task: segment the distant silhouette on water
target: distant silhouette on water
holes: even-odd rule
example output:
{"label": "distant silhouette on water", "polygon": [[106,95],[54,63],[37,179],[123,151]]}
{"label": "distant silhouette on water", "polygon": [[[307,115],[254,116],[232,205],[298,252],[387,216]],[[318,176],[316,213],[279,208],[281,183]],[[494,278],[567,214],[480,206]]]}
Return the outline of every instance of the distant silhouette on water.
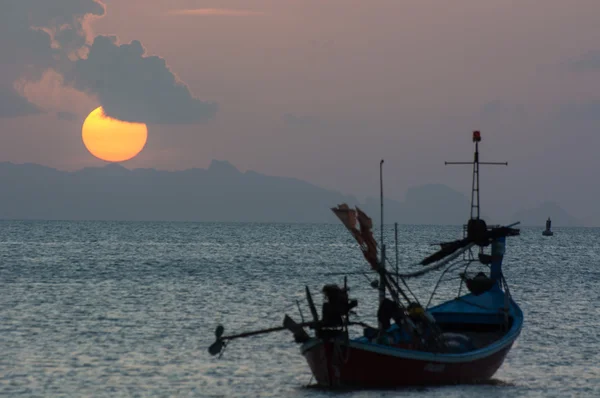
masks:
{"label": "distant silhouette on water", "polygon": [[546,236],[553,236],[553,232],[551,230],[551,220],[549,216],[546,222],[546,229],[543,231],[543,235]]}

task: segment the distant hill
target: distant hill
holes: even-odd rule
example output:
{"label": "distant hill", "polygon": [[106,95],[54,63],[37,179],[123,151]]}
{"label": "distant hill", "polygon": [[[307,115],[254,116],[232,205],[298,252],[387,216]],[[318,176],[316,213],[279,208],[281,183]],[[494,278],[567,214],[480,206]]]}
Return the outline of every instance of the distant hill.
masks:
{"label": "distant hill", "polygon": [[[355,197],[323,188],[295,178],[269,176],[252,171],[241,172],[229,162],[214,160],[207,169],[191,169],[180,171],[164,171],[152,169],[128,169],[116,164],[67,172],[33,164],[0,163],[0,184],[2,191],[0,198],[0,219],[85,220],[193,221],[273,222],[338,223],[337,219],[329,209],[342,203],[360,207],[372,217],[375,223],[379,222],[379,198],[370,198],[362,204]],[[469,217],[470,199],[443,184],[429,184],[410,188],[403,201],[385,198],[385,218],[388,223],[462,225]],[[575,225],[579,223],[556,205],[544,204],[538,208],[519,213],[514,218],[530,225],[542,225],[548,216],[552,217],[554,225]]]}
{"label": "distant hill", "polygon": [[[470,200],[463,194],[447,186],[440,184],[427,184],[411,188],[407,191],[404,201],[398,201],[386,198],[384,203],[385,207],[385,212],[384,216],[387,222],[391,223],[396,222],[403,224],[461,225],[466,222],[470,214]],[[374,216],[379,216],[380,199],[368,198],[364,209]]]}
{"label": "distant hill", "polygon": [[545,226],[545,222],[549,216],[552,221],[552,226],[563,226],[570,227],[583,225],[580,221],[568,213],[557,204],[553,202],[546,202],[536,207],[519,211],[513,216],[513,219],[520,221],[523,226]]}
{"label": "distant hill", "polygon": [[152,169],[140,169],[130,170],[114,163],[101,168],[87,168],[74,172],[66,172],[32,164],[0,163],[0,185],[3,193],[0,197],[0,219],[118,220],[223,221],[257,222],[335,222],[336,218],[329,208],[343,202],[358,203],[355,198],[293,178],[273,177],[250,171],[243,173],[226,161],[213,161],[208,169],[193,169],[171,172]]}

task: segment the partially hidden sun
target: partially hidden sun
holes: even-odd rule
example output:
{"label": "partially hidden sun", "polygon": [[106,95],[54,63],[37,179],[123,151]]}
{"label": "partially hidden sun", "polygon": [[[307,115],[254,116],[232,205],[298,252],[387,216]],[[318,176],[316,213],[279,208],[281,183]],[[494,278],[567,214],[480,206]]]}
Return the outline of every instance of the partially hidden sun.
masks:
{"label": "partially hidden sun", "polygon": [[142,123],[134,123],[121,121],[105,115],[103,107],[99,107],[90,113],[84,122],[82,129],[82,137],[84,144],[90,153],[96,157],[105,161],[112,162],[121,162],[131,159],[140,153],[147,141],[147,126]]}

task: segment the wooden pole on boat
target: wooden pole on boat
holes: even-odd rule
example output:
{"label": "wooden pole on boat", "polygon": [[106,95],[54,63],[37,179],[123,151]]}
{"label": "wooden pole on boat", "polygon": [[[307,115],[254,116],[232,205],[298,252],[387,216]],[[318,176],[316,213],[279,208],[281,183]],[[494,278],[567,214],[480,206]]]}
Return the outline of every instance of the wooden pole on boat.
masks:
{"label": "wooden pole on boat", "polygon": [[398,224],[396,221],[394,225],[395,227],[395,261],[396,281],[397,286],[399,283],[399,275],[398,277],[399,271],[399,264],[398,243]]}
{"label": "wooden pole on boat", "polygon": [[379,291],[379,299],[380,303],[384,301],[385,297],[386,283],[385,276],[385,256],[384,231],[384,215],[383,192],[383,164],[385,160],[381,159],[380,164],[380,199],[381,235],[380,239],[381,243],[381,257],[379,267],[380,267],[379,274],[380,272]]}
{"label": "wooden pole on boat", "polygon": [[383,165],[384,161],[385,160],[381,159],[380,164],[380,218],[381,222],[380,229],[381,230],[380,235],[380,240],[382,248],[383,248],[384,244],[384,213],[383,192]]}

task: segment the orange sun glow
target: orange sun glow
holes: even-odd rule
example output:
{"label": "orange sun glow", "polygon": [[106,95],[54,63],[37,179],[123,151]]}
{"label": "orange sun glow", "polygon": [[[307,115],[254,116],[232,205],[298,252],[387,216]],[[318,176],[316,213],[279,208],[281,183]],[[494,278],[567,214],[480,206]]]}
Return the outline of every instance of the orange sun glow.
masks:
{"label": "orange sun glow", "polygon": [[147,126],[142,123],[134,123],[121,121],[105,115],[103,107],[99,107],[90,113],[84,122],[82,129],[82,137],[84,144],[90,153],[101,160],[112,162],[121,162],[131,159],[140,153],[147,141]]}

